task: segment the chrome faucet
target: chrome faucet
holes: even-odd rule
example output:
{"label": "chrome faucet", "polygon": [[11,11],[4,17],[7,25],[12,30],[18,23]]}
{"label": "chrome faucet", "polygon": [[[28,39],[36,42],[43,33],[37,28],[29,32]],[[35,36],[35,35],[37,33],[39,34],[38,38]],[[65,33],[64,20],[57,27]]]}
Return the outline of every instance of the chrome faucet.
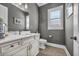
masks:
{"label": "chrome faucet", "polygon": [[22,31],[20,29],[19,31],[19,35],[20,35]]}

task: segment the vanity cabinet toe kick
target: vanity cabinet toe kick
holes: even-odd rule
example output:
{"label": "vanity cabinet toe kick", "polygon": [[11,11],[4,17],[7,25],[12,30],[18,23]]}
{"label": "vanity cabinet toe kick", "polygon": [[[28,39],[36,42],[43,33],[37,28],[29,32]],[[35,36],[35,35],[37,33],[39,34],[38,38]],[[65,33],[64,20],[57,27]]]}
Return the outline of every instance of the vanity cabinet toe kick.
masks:
{"label": "vanity cabinet toe kick", "polygon": [[24,39],[24,37],[18,40],[9,42],[2,44],[0,44],[0,56],[36,56],[39,52],[39,37],[41,36],[37,35],[32,35],[34,36],[26,37]]}

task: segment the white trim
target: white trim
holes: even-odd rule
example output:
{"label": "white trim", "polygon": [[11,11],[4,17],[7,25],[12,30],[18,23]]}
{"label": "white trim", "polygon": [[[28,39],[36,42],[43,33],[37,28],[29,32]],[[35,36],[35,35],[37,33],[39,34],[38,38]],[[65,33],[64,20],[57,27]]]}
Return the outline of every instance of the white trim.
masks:
{"label": "white trim", "polygon": [[63,49],[65,50],[65,51],[67,55],[67,56],[71,56],[69,52],[66,47],[65,45]]}
{"label": "white trim", "polygon": [[67,56],[71,56],[67,49],[65,45],[56,44],[52,43],[48,43],[47,41],[46,45],[55,47],[64,49],[65,53],[66,51]]}
{"label": "white trim", "polygon": [[13,3],[10,3],[15,6],[21,10],[25,12],[28,12],[28,10],[24,8],[22,8],[18,5]]}
{"label": "white trim", "polygon": [[36,4],[40,7],[45,5],[49,3],[38,3]]}
{"label": "white trim", "polygon": [[23,11],[25,10],[16,4],[12,3],[12,5],[16,6],[18,8]]}

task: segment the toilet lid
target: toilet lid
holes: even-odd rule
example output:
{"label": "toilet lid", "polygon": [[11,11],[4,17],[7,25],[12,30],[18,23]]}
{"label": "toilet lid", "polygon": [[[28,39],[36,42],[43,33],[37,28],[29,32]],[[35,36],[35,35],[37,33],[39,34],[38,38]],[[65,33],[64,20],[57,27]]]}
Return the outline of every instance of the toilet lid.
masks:
{"label": "toilet lid", "polygon": [[42,39],[39,40],[45,42],[48,40]]}

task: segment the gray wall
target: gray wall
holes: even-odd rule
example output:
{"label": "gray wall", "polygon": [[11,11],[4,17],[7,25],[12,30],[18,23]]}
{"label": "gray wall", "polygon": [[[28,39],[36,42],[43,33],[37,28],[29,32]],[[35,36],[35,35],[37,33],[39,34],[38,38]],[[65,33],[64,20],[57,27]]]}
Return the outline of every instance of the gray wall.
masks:
{"label": "gray wall", "polygon": [[65,43],[67,48],[71,55],[73,55],[73,40],[69,38],[72,37],[73,37],[73,14],[69,17],[68,18],[66,13],[68,12],[66,10],[65,17]]}
{"label": "gray wall", "polygon": [[30,29],[28,29],[32,32],[38,32],[38,6],[34,3],[28,3],[28,8],[30,19]]}
{"label": "gray wall", "polygon": [[[64,4],[56,3],[50,4],[52,3],[45,5],[39,8],[39,15],[40,13],[39,18],[39,33],[41,34],[41,38],[45,38],[48,42],[59,44],[65,44],[65,29],[61,30],[48,30],[47,26],[48,28],[48,10],[49,8],[53,8],[59,6],[59,5],[63,5],[66,6]],[[64,26],[62,27],[66,26],[64,24],[65,19],[64,15],[63,17],[63,24]],[[51,33],[52,37],[50,39],[49,36]],[[62,11],[65,12],[64,10]],[[66,8],[62,8],[64,9]]]}
{"label": "gray wall", "polygon": [[[24,23],[25,25],[25,16],[24,12],[20,10],[16,7],[12,5],[9,3],[2,3],[4,4],[0,3],[3,5],[7,7],[8,7],[8,23],[9,31],[24,30],[25,26]],[[22,20],[22,25],[19,25],[13,24],[13,19],[11,18],[15,17],[18,18]]]}

